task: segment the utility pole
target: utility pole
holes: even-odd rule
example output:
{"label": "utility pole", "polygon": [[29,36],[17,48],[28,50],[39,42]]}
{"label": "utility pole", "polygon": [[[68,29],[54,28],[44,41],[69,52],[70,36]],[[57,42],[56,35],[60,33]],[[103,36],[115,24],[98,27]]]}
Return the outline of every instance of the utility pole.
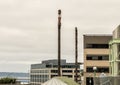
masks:
{"label": "utility pole", "polygon": [[78,79],[77,81],[78,74],[77,72],[78,68],[77,70],[78,65],[78,61],[77,63],[78,57],[78,34],[77,27],[75,27],[75,67],[76,65],[75,72],[75,80],[77,83]]}
{"label": "utility pole", "polygon": [[61,10],[58,10],[58,76],[61,76]]}

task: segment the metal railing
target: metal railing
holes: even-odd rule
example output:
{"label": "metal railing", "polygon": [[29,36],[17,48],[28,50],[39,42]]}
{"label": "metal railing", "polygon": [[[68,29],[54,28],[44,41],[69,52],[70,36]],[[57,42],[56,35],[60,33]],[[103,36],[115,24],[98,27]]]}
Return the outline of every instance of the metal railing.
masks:
{"label": "metal railing", "polygon": [[94,85],[120,85],[120,76],[112,77],[114,76],[111,76],[107,77],[95,77],[94,80]]}

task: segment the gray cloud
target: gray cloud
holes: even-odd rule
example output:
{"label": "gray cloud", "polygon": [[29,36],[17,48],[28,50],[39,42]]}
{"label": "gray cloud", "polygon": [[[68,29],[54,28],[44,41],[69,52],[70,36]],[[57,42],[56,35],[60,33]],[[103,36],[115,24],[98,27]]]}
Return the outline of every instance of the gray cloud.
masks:
{"label": "gray cloud", "polygon": [[120,18],[119,20],[120,14],[119,10],[120,8],[120,1],[118,0],[68,0],[17,0],[1,0],[0,3],[0,67],[0,71],[28,71],[30,64],[34,63],[38,63],[44,60],[57,58],[57,11],[58,9],[62,9],[62,58],[67,59],[68,62],[74,62],[74,29],[77,25],[79,32],[79,61],[83,61],[83,46],[82,35],[85,34],[112,34],[113,29],[117,27],[118,24],[119,26]]}

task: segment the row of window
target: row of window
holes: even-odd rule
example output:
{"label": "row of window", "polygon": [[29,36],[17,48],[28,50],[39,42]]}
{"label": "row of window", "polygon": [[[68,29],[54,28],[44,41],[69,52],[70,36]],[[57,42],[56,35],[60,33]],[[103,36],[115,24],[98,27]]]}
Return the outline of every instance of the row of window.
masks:
{"label": "row of window", "polygon": [[109,60],[109,55],[87,55],[86,58],[86,60]]}
{"label": "row of window", "polygon": [[35,78],[39,78],[37,79],[42,78],[44,79],[45,78],[49,78],[49,76],[48,75],[30,75],[30,77],[34,79]]}
{"label": "row of window", "polygon": [[46,82],[48,80],[50,79],[45,78],[47,79],[43,78],[45,79],[39,79],[31,78],[30,81],[33,82]]}
{"label": "row of window", "polygon": [[[72,70],[62,70],[62,72],[67,73],[72,73]],[[58,70],[51,70],[51,73],[58,73]],[[80,72],[80,70],[77,70],[77,72]],[[74,70],[74,72],[75,72],[75,71]]]}
{"label": "row of window", "polygon": [[[63,65],[60,67],[65,68],[76,68],[76,65]],[[47,68],[58,68],[58,65],[46,65]],[[79,68],[79,64],[77,67]]]}
{"label": "row of window", "polygon": [[[109,67],[97,67],[97,68],[96,72],[99,73],[104,72],[105,73],[109,73]],[[93,67],[87,67],[86,70],[86,72],[94,72]]]}
{"label": "row of window", "polygon": [[31,73],[49,73],[49,70],[31,70]]}
{"label": "row of window", "polygon": [[30,75],[30,81],[33,82],[44,82],[48,80],[49,80],[49,76],[47,75]]}
{"label": "row of window", "polygon": [[[49,70],[31,70],[31,73],[49,73]],[[62,72],[71,73],[72,73],[72,70],[62,70]],[[51,73],[58,73],[58,70],[51,70]],[[77,72],[80,72],[80,70],[77,70]],[[74,72],[75,72],[75,71],[74,70]]]}
{"label": "row of window", "polygon": [[[35,79],[48,79],[50,77],[47,75],[30,75],[30,78]],[[61,75],[63,76],[72,77],[72,75]],[[57,76],[59,75],[51,75],[51,77]]]}
{"label": "row of window", "polygon": [[[66,77],[72,78],[73,76],[72,75],[62,75],[62,76],[66,76]],[[58,76],[58,75],[51,75],[51,78]],[[80,75],[77,76],[77,77],[80,77]],[[76,77],[74,76],[74,77]]]}
{"label": "row of window", "polygon": [[107,44],[86,44],[86,47],[84,48],[109,48],[109,45]]}
{"label": "row of window", "polygon": [[[31,75],[30,77],[30,81],[33,82],[47,82],[45,81],[49,80],[49,76],[47,75]],[[71,78],[74,77],[72,76],[74,75],[63,75],[61,76],[65,76]],[[51,75],[51,78],[58,76],[59,75]],[[76,76],[79,77],[80,77],[80,75]],[[74,76],[75,77],[75,74]]]}

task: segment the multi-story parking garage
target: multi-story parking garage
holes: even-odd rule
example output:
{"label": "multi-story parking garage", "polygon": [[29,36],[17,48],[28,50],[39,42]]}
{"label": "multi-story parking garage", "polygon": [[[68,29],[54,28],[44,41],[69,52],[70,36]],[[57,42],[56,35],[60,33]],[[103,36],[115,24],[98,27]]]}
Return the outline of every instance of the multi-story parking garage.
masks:
{"label": "multi-story parking garage", "polygon": [[[30,83],[33,85],[39,85],[52,78],[56,76],[58,76],[58,61],[56,60],[48,60],[46,61],[42,61],[42,63],[40,64],[32,64],[31,67],[30,79]],[[66,63],[66,60],[61,60],[61,72],[62,76],[66,76],[73,79],[75,78],[75,67],[76,67],[75,63]],[[79,65],[77,66],[78,70],[78,81],[80,77],[80,72],[79,74],[80,70],[80,66]]]}

